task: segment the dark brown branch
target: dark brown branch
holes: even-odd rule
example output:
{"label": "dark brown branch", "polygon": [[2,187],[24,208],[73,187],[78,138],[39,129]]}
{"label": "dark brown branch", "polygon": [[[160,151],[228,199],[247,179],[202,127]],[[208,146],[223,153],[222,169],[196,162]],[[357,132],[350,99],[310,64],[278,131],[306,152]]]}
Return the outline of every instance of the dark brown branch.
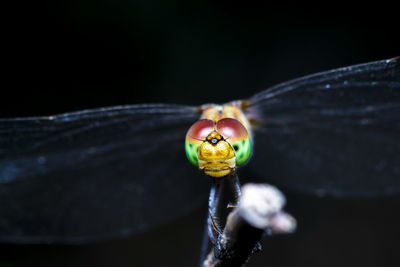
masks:
{"label": "dark brown branch", "polygon": [[220,247],[211,251],[204,263],[203,267],[242,266],[247,262],[250,255],[256,250],[257,245],[266,229],[273,233],[289,233],[294,231],[297,223],[293,217],[281,210],[285,203],[285,199],[283,195],[279,190],[272,186],[264,184],[248,184],[243,187],[242,197],[238,206],[229,214],[226,225],[220,240]]}

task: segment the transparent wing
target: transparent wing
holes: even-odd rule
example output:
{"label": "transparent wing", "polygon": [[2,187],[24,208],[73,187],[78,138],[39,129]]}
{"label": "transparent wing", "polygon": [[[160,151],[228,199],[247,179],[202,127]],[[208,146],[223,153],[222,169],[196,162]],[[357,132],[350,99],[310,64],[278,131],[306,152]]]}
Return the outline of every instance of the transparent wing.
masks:
{"label": "transparent wing", "polygon": [[125,236],[175,218],[189,211],[206,200],[208,181],[185,159],[184,142],[186,132],[199,115],[192,106],[162,105],[138,105],[96,109],[45,117],[6,119],[0,119],[0,242],[86,242],[97,239]]}
{"label": "transparent wing", "polygon": [[301,78],[278,85],[253,96],[249,100],[250,106],[245,110],[248,117],[256,123],[255,132],[255,152],[249,165],[257,175],[275,184],[310,193],[340,196],[376,196],[400,193],[400,67],[399,58],[385,60],[333,70]]}

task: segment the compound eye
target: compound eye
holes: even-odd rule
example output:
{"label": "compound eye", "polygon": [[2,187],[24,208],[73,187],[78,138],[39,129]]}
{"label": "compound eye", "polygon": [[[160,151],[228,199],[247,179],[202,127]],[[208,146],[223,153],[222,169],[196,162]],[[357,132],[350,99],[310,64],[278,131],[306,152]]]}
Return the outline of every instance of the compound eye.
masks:
{"label": "compound eye", "polygon": [[185,146],[186,155],[190,162],[196,166],[198,166],[198,157],[197,153],[199,148],[208,135],[214,130],[215,125],[213,121],[205,119],[202,119],[193,124],[188,131],[186,135]]}
{"label": "compound eye", "polygon": [[190,128],[187,133],[186,138],[188,140],[192,139],[200,141],[205,140],[209,133],[211,133],[214,129],[214,122],[210,120],[206,119],[202,119],[193,124]]}
{"label": "compound eye", "polygon": [[221,120],[217,122],[216,128],[219,133],[227,140],[235,151],[236,161],[237,165],[243,165],[249,158],[251,154],[251,141],[248,132],[244,126],[237,120],[229,118]]}
{"label": "compound eye", "polygon": [[230,142],[234,142],[240,140],[246,139],[249,137],[248,133],[246,129],[238,120],[230,118],[224,118],[226,119],[219,120],[217,123],[216,128],[217,130],[225,139],[229,139]]}

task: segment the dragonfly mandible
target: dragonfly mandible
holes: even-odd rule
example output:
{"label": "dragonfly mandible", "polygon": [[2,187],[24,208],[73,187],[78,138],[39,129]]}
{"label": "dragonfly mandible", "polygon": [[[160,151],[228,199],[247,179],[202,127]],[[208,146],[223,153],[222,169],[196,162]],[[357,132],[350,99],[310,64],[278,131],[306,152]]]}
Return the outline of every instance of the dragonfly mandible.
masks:
{"label": "dragonfly mandible", "polygon": [[[109,107],[61,114],[52,116],[0,119],[0,242],[25,243],[79,243],[129,235],[177,218],[205,202],[210,181],[188,161],[184,151],[185,136],[191,126],[199,119],[206,106],[198,107],[167,104],[144,104],[138,105]],[[400,190],[400,142],[400,68],[399,57],[319,73],[276,85],[249,98],[235,102],[250,125],[252,155],[246,166],[269,183],[307,193],[340,197],[353,196],[381,196],[398,194]]]}

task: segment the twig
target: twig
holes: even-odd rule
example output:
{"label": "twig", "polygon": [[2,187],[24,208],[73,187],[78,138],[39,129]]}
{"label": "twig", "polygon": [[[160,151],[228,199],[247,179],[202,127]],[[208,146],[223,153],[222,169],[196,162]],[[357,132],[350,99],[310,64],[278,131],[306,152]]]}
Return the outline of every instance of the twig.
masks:
{"label": "twig", "polygon": [[229,214],[225,228],[221,237],[219,246],[208,254],[207,258],[204,262],[204,267],[243,266],[247,261],[250,255],[259,247],[258,243],[265,231],[273,234],[284,233],[290,233],[294,231],[296,227],[296,222],[293,217],[282,210],[285,203],[285,198],[279,190],[272,186],[264,184],[248,184],[243,186],[242,195],[239,205]]}

